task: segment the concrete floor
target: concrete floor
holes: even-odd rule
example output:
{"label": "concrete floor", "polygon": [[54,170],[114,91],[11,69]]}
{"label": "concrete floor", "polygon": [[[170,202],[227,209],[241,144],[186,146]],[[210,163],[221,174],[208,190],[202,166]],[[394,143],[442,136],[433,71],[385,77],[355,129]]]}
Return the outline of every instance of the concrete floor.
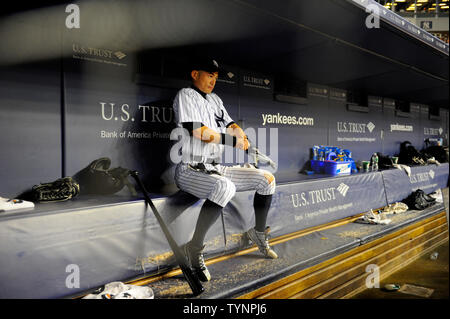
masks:
{"label": "concrete floor", "polygon": [[[354,297],[353,299],[449,299],[449,241],[433,250],[438,253],[437,259],[433,261],[430,257],[431,253],[426,254],[402,269],[394,273],[380,282],[380,288],[375,288],[367,289]],[[405,284],[434,289],[433,293],[428,297],[422,297],[414,295],[402,293],[397,291],[385,291],[384,286],[389,283],[393,283],[401,286]],[[448,207],[449,205],[448,188],[443,190],[444,195],[444,199],[447,215],[447,222],[449,219],[448,214],[449,210]]]}

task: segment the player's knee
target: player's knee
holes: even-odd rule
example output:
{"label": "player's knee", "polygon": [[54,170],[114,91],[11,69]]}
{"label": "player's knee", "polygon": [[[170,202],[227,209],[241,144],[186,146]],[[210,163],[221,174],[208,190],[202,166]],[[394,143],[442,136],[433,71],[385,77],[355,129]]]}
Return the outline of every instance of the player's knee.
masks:
{"label": "player's knee", "polygon": [[260,183],[256,189],[256,191],[260,194],[265,195],[274,194],[276,185],[275,178],[270,172],[264,170],[260,170],[259,173],[262,178],[262,182]]}
{"label": "player's knee", "polygon": [[234,183],[229,180],[227,180],[226,183],[226,187],[230,195],[230,199],[235,196],[236,191],[236,187]]}
{"label": "player's knee", "polygon": [[229,201],[235,195],[236,191],[236,187],[232,181],[231,183],[231,180],[224,178],[223,179],[219,179],[216,183],[215,187],[215,191],[221,194],[224,194],[228,199]]}

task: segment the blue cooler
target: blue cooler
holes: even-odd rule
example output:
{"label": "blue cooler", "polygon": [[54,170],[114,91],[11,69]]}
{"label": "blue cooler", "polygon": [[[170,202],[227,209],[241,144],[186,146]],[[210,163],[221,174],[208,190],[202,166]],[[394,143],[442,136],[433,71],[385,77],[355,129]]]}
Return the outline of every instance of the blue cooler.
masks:
{"label": "blue cooler", "polygon": [[325,174],[334,175],[350,175],[352,172],[352,161],[337,161],[325,160],[327,161],[323,161],[324,165],[324,169],[323,173]]}
{"label": "blue cooler", "polygon": [[[313,146],[313,158],[310,162],[311,167],[312,171],[319,174],[336,175],[349,175],[353,172],[357,172],[355,162],[351,158],[351,152],[348,150],[341,150],[340,148],[329,146],[322,146]],[[319,160],[324,159],[326,160]]]}
{"label": "blue cooler", "polygon": [[319,174],[323,174],[324,172],[325,161],[315,160],[311,160],[310,162],[311,168],[314,172]]}

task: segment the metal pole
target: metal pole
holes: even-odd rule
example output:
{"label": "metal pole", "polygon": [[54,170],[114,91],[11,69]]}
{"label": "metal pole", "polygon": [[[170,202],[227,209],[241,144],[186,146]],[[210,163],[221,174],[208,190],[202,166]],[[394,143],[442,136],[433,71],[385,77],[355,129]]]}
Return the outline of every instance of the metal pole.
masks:
{"label": "metal pole", "polygon": [[415,2],[414,15],[414,19],[418,18],[417,17],[417,0],[415,0],[414,4]]}

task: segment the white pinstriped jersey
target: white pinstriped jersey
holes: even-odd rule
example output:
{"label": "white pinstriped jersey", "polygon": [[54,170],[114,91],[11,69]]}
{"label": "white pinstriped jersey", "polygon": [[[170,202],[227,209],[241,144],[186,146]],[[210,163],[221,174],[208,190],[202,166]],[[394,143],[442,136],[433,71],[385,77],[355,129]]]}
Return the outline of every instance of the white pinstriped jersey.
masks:
{"label": "white pinstriped jersey", "polygon": [[[201,162],[205,163],[207,159],[214,158],[221,155],[225,146],[220,144],[206,143],[191,136],[183,146],[183,160],[186,155],[202,156],[201,161],[188,159],[177,165],[174,178],[177,186],[182,190],[202,199],[208,199],[224,208],[237,191],[254,190],[262,195],[269,195],[274,193],[276,184],[274,179],[270,184],[265,176],[267,172],[261,169],[221,165],[205,164],[205,168],[210,171],[215,171],[220,174],[210,174],[194,169],[190,164]],[[233,122],[223,105],[222,101],[215,93],[207,94],[205,99],[202,95],[192,88],[184,88],[179,91],[174,100],[174,117],[178,127],[183,127],[182,123],[201,123],[219,133],[226,133],[226,127]],[[193,145],[192,149],[189,144]]]}
{"label": "white pinstriped jersey", "polygon": [[[175,121],[179,127],[183,127],[181,123],[190,123],[188,122],[201,123],[219,133],[226,133],[226,127],[233,121],[226,110],[221,99],[214,93],[206,94],[206,98],[192,88],[182,88],[177,94],[174,100],[173,108]],[[209,158],[220,157],[224,149],[224,145],[212,143],[206,143],[190,136],[189,144],[185,143],[182,150],[184,156],[191,155],[202,158],[201,162],[205,162]]]}

